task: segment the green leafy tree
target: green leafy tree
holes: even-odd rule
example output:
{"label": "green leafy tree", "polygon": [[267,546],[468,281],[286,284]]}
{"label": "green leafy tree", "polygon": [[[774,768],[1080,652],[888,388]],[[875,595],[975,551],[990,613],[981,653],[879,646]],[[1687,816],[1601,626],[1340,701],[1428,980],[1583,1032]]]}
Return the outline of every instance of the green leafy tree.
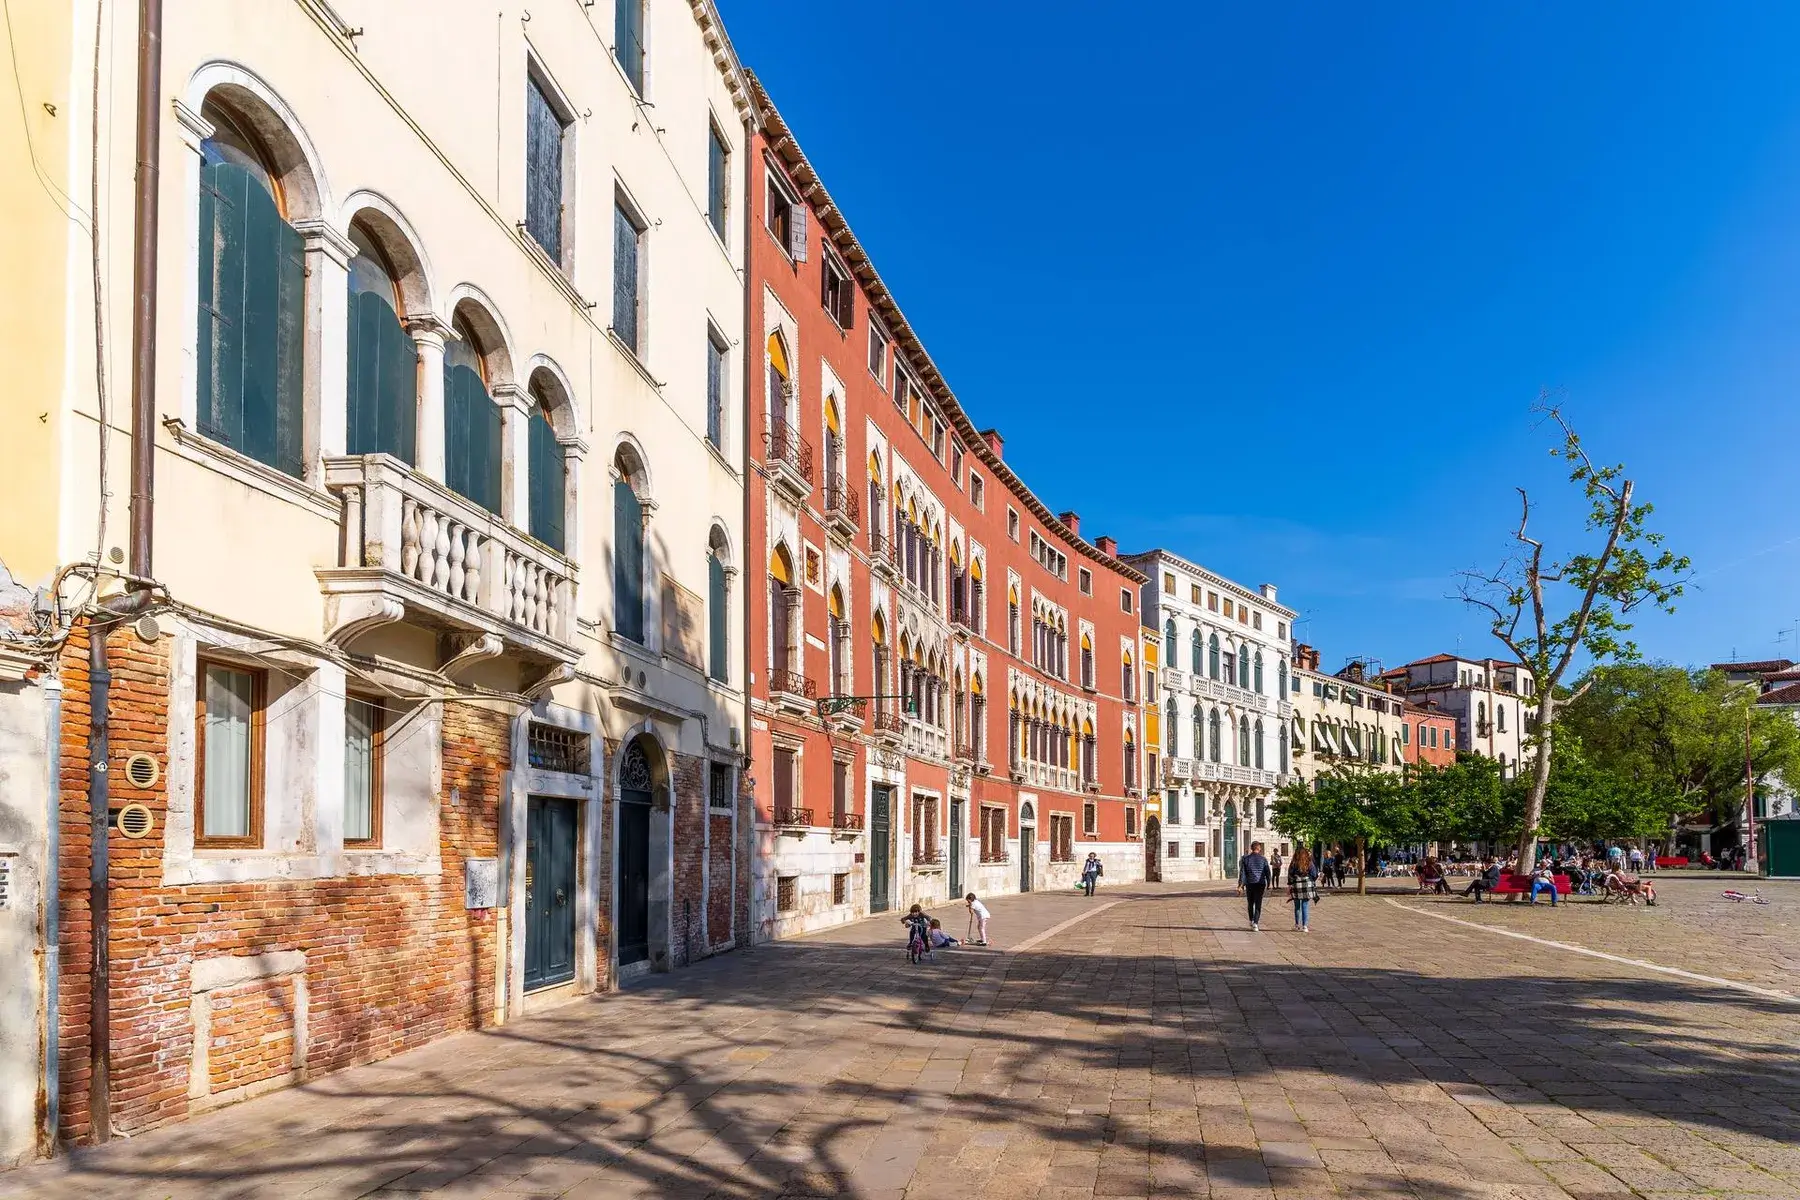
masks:
{"label": "green leafy tree", "polygon": [[1273,828],[1299,841],[1335,844],[1355,847],[1359,894],[1366,892],[1365,865],[1368,846],[1411,841],[1418,831],[1410,792],[1397,775],[1361,762],[1346,762],[1319,776],[1311,786],[1298,777],[1282,787],[1273,806]]}
{"label": "green leafy tree", "polygon": [[1512,535],[1514,549],[1496,570],[1463,572],[1461,597],[1489,615],[1491,631],[1512,656],[1529,667],[1535,678],[1535,753],[1518,843],[1519,862],[1532,863],[1551,775],[1553,749],[1561,706],[1581,697],[1586,684],[1577,684],[1565,698],[1561,689],[1578,654],[1597,664],[1636,658],[1636,648],[1627,638],[1631,613],[1645,605],[1672,612],[1690,562],[1664,548],[1662,535],[1647,528],[1652,506],[1637,501],[1635,481],[1625,477],[1623,465],[1597,466],[1559,408],[1539,406],[1561,432],[1562,444],[1551,452],[1570,466],[1569,481],[1579,488],[1587,510],[1585,543],[1562,555],[1550,554],[1531,528],[1533,505],[1528,490],[1520,486],[1521,517]]}
{"label": "green leafy tree", "polygon": [[1439,768],[1426,763],[1409,769],[1408,785],[1417,794],[1412,806],[1417,814],[1422,841],[1472,840],[1493,842],[1516,833],[1522,818],[1524,789],[1519,781],[1504,779],[1499,762],[1484,755],[1464,753],[1451,763]]}
{"label": "green leafy tree", "polygon": [[1785,712],[1756,706],[1754,688],[1729,682],[1722,673],[1661,663],[1630,662],[1595,667],[1582,681],[1578,696],[1564,707],[1565,730],[1578,737],[1584,758],[1598,768],[1642,786],[1661,801],[1661,824],[1638,835],[1666,842],[1682,816],[1706,812],[1722,820],[1736,816],[1745,798],[1746,752],[1759,790],[1777,780],[1800,781],[1800,729]]}

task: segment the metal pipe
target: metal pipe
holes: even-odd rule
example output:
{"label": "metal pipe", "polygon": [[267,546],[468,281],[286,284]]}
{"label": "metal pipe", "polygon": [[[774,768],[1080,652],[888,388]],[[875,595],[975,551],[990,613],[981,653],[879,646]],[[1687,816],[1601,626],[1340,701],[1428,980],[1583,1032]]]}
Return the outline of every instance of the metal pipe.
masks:
{"label": "metal pipe", "polygon": [[132,574],[148,578],[152,573],[153,519],[153,485],[156,426],[156,391],[155,387],[158,244],[158,205],[161,114],[162,0],[139,0],[139,31],[137,61],[136,162],[134,205],[131,403],[131,430],[129,566]]}
{"label": "metal pipe", "polygon": [[109,626],[96,617],[89,619],[89,781],[90,865],[89,898],[90,917],[89,1110],[94,1142],[107,1142],[111,1137],[110,1105],[109,866],[109,732],[110,674],[105,643]]}
{"label": "metal pipe", "polygon": [[56,1153],[60,1123],[60,887],[61,757],[63,686],[59,677],[52,674],[46,684],[47,813],[46,854],[47,871],[43,889],[44,904],[43,921],[45,953],[44,982],[45,986],[41,1117],[38,1151],[46,1158]]}

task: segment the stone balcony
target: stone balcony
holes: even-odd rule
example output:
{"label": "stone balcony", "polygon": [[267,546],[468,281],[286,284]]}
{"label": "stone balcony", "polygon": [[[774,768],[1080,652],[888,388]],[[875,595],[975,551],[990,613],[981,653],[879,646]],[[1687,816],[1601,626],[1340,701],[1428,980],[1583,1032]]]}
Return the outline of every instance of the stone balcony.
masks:
{"label": "stone balcony", "polygon": [[1236,783],[1259,788],[1273,788],[1279,785],[1280,777],[1274,772],[1268,770],[1231,764],[1196,760],[1193,765],[1193,779],[1198,782]]}
{"label": "stone balcony", "polygon": [[511,654],[557,672],[580,658],[575,642],[575,563],[479,506],[385,454],[326,458],[323,483],[343,503],[338,565],[314,571],[326,600],[326,639],[340,645],[374,627],[404,621],[440,633],[440,668],[450,674],[472,661]]}

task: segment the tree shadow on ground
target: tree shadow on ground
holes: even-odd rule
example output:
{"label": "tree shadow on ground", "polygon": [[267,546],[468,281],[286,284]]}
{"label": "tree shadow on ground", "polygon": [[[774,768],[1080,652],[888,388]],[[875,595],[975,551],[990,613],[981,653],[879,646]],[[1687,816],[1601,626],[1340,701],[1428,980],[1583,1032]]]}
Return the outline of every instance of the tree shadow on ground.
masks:
{"label": "tree shadow on ground", "polygon": [[[1449,978],[1403,967],[1346,967],[1160,953],[1117,955],[1052,944],[1022,955],[948,955],[938,966],[909,968],[897,947],[806,941],[713,960],[615,996],[591,999],[255,1102],[267,1134],[246,1149],[242,1120],[205,1119],[85,1153],[28,1181],[26,1195],[293,1195],[297,1174],[319,1195],[502,1189],[553,1196],[580,1185],[593,1195],[859,1195],[914,1162],[970,1193],[1030,1167],[1005,1147],[1030,1146],[1053,1165],[1049,1183],[1111,1178],[1157,1190],[1204,1190],[1208,1176],[1254,1187],[1322,1185],[1457,1199],[1484,1196],[1522,1157],[1469,1158],[1500,1137],[1542,1137],[1541,1120],[1674,1121],[1787,1144],[1800,1114],[1800,1048],[1788,1034],[1797,1007],[1689,980],[1637,977],[1597,963],[1591,976]],[[1348,1114],[1417,1150],[1405,1170],[1322,1170],[1291,1149]],[[936,1139],[952,1126],[960,1137],[990,1135],[992,1150],[948,1160]],[[1166,935],[1197,927],[1115,926]],[[1296,1075],[1316,1077],[1318,1088],[1294,1091]]]}

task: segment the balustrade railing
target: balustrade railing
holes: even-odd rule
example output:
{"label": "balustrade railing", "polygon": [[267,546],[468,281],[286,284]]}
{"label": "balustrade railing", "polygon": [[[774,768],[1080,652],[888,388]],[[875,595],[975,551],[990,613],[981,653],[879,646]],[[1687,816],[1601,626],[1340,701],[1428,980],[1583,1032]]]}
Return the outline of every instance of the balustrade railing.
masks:
{"label": "balustrade railing", "polygon": [[784,420],[774,420],[765,434],[766,462],[773,469],[790,473],[798,484],[811,488],[814,454],[812,445]]}

